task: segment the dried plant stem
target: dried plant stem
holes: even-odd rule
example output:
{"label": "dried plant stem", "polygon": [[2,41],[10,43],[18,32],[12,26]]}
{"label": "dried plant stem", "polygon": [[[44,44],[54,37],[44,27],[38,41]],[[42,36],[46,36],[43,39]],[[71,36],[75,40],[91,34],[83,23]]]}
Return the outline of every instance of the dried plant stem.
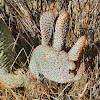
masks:
{"label": "dried plant stem", "polygon": [[89,84],[89,81],[85,86],[83,91],[80,95],[79,93],[79,98],[82,98]]}
{"label": "dried plant stem", "polygon": [[68,83],[64,89],[62,91],[57,98],[58,99],[63,93],[66,89],[67,87],[71,85],[71,83]]}

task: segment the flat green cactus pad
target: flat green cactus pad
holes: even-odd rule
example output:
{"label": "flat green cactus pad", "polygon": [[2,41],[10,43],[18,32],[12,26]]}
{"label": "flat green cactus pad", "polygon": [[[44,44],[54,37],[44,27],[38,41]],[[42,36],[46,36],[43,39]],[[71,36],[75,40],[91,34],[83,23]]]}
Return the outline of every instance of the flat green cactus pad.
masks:
{"label": "flat green cactus pad", "polygon": [[27,81],[28,83],[28,78],[24,75],[21,74],[17,75],[11,74],[7,74],[3,75],[5,74],[0,74],[0,78],[1,82],[6,84],[12,87],[26,86],[28,84]]}
{"label": "flat green cactus pad", "polygon": [[37,47],[33,52],[30,63],[30,67],[29,67],[31,72],[36,78],[40,78],[39,75],[39,73],[44,75],[46,78],[51,80],[54,81],[61,83],[65,83],[65,82],[73,80],[71,79],[71,75],[69,73],[69,66],[75,62],[70,62],[68,59],[68,54],[66,52],[62,51],[59,52],[54,50],[54,49],[47,46],[43,46],[41,45]]}

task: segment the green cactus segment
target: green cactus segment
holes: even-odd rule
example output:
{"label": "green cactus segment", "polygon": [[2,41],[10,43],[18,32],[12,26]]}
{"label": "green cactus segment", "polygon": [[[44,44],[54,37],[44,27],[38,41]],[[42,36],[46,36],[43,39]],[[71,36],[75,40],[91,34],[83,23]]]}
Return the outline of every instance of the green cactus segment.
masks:
{"label": "green cactus segment", "polygon": [[31,72],[33,76],[39,79],[39,73],[44,75],[47,79],[61,83],[64,83],[68,81],[71,81],[71,77],[69,73],[69,68],[72,63],[69,61],[68,60],[68,54],[66,52],[62,51],[59,52],[54,50],[54,49],[47,46],[43,46],[41,45],[39,46],[33,51],[32,56],[30,62],[30,67],[29,67]]}
{"label": "green cactus segment", "polygon": [[53,11],[50,11],[43,13],[40,18],[40,25],[42,40],[42,45],[47,46],[49,43],[51,36],[53,32],[53,28],[54,24],[55,16]]}
{"label": "green cactus segment", "polygon": [[65,40],[68,33],[69,23],[69,16],[68,12],[62,12],[59,16],[56,23],[55,32],[54,37],[53,48],[58,51],[62,50],[64,46]]}
{"label": "green cactus segment", "polygon": [[26,76],[27,75],[21,74],[16,75],[12,74],[1,74],[0,72],[0,82],[1,82],[10,86],[11,87],[19,87],[26,86],[28,84],[29,80]]}
{"label": "green cactus segment", "polygon": [[8,68],[9,68],[13,62],[14,60],[15,55],[15,51],[13,50],[12,52],[13,44],[14,42],[13,37],[7,26],[1,18],[0,21],[0,69],[4,67],[5,67],[5,71],[7,67]]}

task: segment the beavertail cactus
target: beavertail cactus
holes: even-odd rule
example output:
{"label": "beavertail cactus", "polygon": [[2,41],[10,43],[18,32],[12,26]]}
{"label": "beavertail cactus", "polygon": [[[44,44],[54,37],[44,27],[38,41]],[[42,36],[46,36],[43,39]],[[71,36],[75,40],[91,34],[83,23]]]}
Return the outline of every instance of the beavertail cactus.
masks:
{"label": "beavertail cactus", "polygon": [[[51,47],[44,45],[45,39],[46,37],[47,39],[46,32],[44,38],[43,40],[42,38],[42,45],[40,45],[34,49],[30,62],[30,66],[29,67],[30,71],[35,78],[40,79],[39,74],[45,75],[44,76],[48,79],[56,82],[63,83],[64,83],[72,81],[79,80],[81,78],[83,71],[83,63],[81,63],[80,67],[75,76],[74,78],[74,74],[69,70],[74,70],[76,66],[75,65],[74,61],[76,61],[77,60],[82,49],[85,42],[86,38],[85,36],[80,37],[76,43],[68,53],[67,53],[64,51],[60,51],[62,48],[64,44],[64,40],[66,35],[68,23],[68,13],[66,12],[64,12],[59,15],[56,25],[56,29],[54,37],[54,42],[53,47]],[[41,30],[41,34],[43,37],[43,33],[42,28]],[[51,35],[49,35],[48,39],[52,38],[51,37]],[[44,28],[46,24],[41,24],[44,25],[43,27]],[[48,41],[46,41],[46,44],[48,44]],[[48,12],[51,13],[53,12]],[[50,26],[49,24],[48,26]]]}
{"label": "beavertail cactus", "polygon": [[[22,73],[15,75],[17,74],[4,73],[0,73],[0,83],[6,84],[10,86],[11,87],[20,87],[28,85],[29,80],[27,76],[24,74],[20,74]],[[1,72],[1,68],[0,70]]]}
{"label": "beavertail cactus", "polygon": [[64,45],[65,38],[68,32],[69,21],[68,23],[69,19],[69,15],[68,12],[64,11],[66,12],[62,12],[59,16],[57,20],[55,30],[54,39],[53,48],[58,51],[62,50],[62,49]]}
{"label": "beavertail cactus", "polygon": [[70,60],[77,61],[79,56],[80,52],[82,49],[84,45],[86,38],[87,37],[83,36],[82,37],[78,39],[78,40],[68,53],[69,57]]}
{"label": "beavertail cactus", "polygon": [[40,25],[42,40],[42,45],[47,46],[50,40],[53,30],[54,22],[55,18],[54,13],[53,11],[47,11],[49,12],[45,12],[41,15],[40,20]]}

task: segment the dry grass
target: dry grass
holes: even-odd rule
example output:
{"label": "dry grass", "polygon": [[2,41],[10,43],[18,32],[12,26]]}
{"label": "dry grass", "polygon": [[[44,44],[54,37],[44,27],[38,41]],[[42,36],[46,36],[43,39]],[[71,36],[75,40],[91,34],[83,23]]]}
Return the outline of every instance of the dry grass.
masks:
{"label": "dry grass", "polygon": [[[29,76],[31,81],[30,82],[27,86],[23,87],[12,88],[6,84],[2,83],[0,83],[0,100],[35,100],[54,100],[99,100],[100,98],[100,86],[99,88],[100,82],[100,52],[100,28],[99,30],[100,24],[99,16],[100,14],[99,9],[100,3],[99,5],[99,0],[73,0],[73,2],[70,11],[69,10],[70,16],[70,21],[69,30],[66,43],[66,51],[68,51],[73,45],[76,42],[77,38],[84,34],[87,36],[87,40],[84,48],[81,54],[81,55],[80,59],[75,63],[78,67],[82,58],[83,59],[85,63],[83,76],[82,77],[79,81],[67,83],[65,84],[59,84],[55,82],[50,81],[44,78],[44,80],[40,81],[33,78],[32,76],[28,75]],[[41,37],[39,23],[40,14],[45,11],[52,9],[56,10],[58,16],[59,13],[63,10],[67,10],[68,8],[68,1],[62,0],[54,0],[56,1],[50,0],[48,3],[47,0],[3,0],[5,1],[5,5],[0,9],[2,18],[4,19],[12,32],[13,36],[15,40],[14,47],[16,51],[17,55],[15,60],[12,66],[10,67],[16,68],[21,67],[19,68],[23,68],[26,73],[29,63],[30,56],[32,50],[41,43]]]}

